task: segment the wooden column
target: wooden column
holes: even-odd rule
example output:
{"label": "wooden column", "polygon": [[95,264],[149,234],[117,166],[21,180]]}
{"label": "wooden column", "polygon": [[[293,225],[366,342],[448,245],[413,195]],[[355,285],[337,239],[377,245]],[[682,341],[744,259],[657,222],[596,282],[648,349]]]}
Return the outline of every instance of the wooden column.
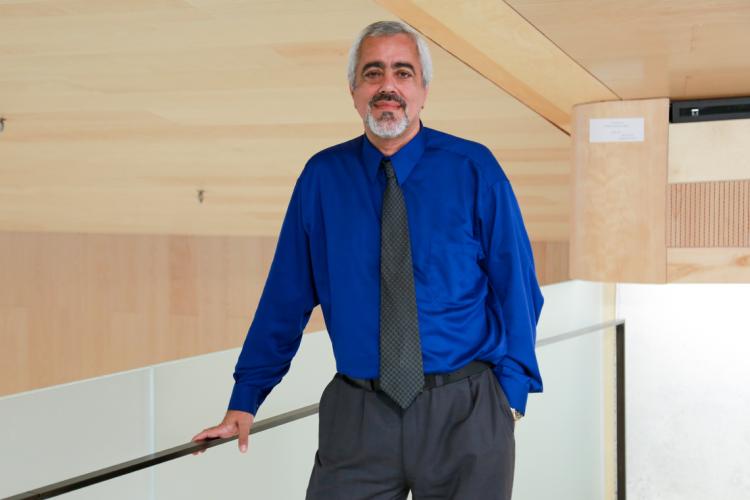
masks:
{"label": "wooden column", "polygon": [[[570,273],[572,278],[598,281],[656,283],[666,283],[665,207],[666,203],[669,99],[604,102],[580,105],[574,108],[573,133],[571,234],[570,239]],[[590,126],[594,119],[609,119],[612,127],[617,127],[616,119],[637,118],[643,120],[643,138],[638,140],[619,140],[614,137],[611,141],[592,142]]]}

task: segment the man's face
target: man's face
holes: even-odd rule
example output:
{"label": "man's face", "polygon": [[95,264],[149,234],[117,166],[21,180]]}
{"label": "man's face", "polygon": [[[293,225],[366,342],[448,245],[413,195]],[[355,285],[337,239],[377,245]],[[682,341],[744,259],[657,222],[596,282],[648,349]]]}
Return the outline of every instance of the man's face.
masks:
{"label": "man's face", "polygon": [[391,36],[368,37],[362,43],[355,73],[355,88],[351,91],[355,107],[369,130],[377,136],[383,138],[392,138],[400,136],[406,131],[412,131],[419,127],[419,115],[427,96],[427,89],[423,85],[421,64],[415,42],[407,34],[399,34]]}

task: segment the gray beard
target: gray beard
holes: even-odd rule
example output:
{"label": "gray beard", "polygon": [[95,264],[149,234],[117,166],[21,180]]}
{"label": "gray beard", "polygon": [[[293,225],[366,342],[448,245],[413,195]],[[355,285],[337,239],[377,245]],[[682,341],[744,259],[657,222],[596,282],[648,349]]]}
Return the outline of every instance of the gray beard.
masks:
{"label": "gray beard", "polygon": [[371,108],[369,108],[365,118],[365,124],[370,131],[377,136],[384,139],[389,139],[397,137],[404,133],[410,123],[405,111],[401,119],[396,120],[393,113],[389,111],[382,112],[381,119],[377,120],[373,117]]}

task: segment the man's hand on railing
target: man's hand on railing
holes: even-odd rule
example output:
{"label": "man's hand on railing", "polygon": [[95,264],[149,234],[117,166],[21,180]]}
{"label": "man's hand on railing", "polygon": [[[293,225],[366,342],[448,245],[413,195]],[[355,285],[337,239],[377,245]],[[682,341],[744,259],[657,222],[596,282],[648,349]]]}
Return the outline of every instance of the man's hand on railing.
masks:
{"label": "man's hand on railing", "polygon": [[[239,434],[238,442],[239,450],[243,453],[247,451],[248,443],[248,436],[253,423],[254,417],[251,413],[235,410],[228,410],[223,420],[219,425],[205,429],[192,438],[192,441],[197,442],[209,438],[225,438],[234,436]],[[197,455],[203,453],[205,449],[192,454]]]}

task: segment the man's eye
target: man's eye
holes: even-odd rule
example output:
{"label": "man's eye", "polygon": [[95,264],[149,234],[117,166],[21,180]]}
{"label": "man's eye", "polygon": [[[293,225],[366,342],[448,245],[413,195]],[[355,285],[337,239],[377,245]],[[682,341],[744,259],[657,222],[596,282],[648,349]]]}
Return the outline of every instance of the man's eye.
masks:
{"label": "man's eye", "polygon": [[404,71],[402,71],[398,73],[398,76],[401,78],[408,78],[412,76],[410,72]]}
{"label": "man's eye", "polygon": [[369,71],[364,74],[365,79],[366,78],[375,78],[379,76],[380,76],[380,72],[376,71]]}

